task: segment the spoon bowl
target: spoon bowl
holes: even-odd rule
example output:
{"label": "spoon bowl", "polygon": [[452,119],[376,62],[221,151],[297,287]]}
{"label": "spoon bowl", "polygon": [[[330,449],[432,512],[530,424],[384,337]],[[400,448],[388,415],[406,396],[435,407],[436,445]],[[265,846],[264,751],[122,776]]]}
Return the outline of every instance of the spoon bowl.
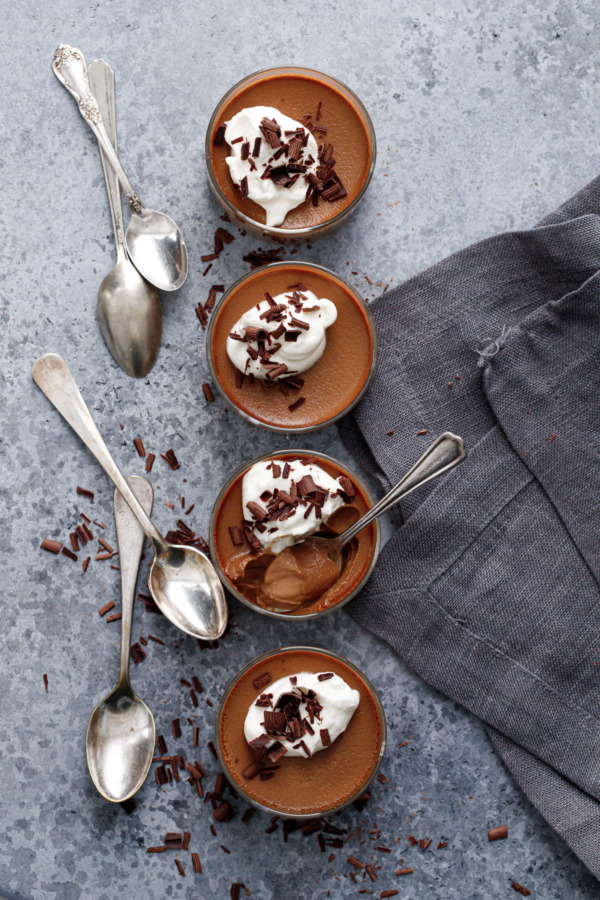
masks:
{"label": "spoon bowl", "polygon": [[135,693],[130,686],[119,683],[116,688],[97,705],[89,720],[86,738],[87,761],[91,777],[99,792],[111,802],[122,802],[137,792],[145,780],[152,761],[155,744],[155,725],[153,716],[149,708]]}
{"label": "spoon bowl", "polygon": [[201,621],[204,634],[215,639],[223,635],[227,622],[227,608],[222,585],[211,563],[202,552],[192,547],[165,544],[157,552],[149,570],[148,583],[151,594],[164,615],[181,630],[193,636],[198,636],[198,622]]}
{"label": "spoon bowl", "polygon": [[157,290],[143,278],[132,264],[123,256],[102,281],[98,292],[97,311],[99,324],[105,341],[113,357],[127,374],[136,378],[144,377],[152,369],[160,348],[162,329],[162,308]]}
{"label": "spoon bowl", "polygon": [[160,290],[173,291],[181,287],[186,279],[188,271],[188,258],[186,245],[181,232],[176,224],[168,215],[142,206],[141,212],[133,211],[125,236],[127,251],[134,265],[143,276]]}

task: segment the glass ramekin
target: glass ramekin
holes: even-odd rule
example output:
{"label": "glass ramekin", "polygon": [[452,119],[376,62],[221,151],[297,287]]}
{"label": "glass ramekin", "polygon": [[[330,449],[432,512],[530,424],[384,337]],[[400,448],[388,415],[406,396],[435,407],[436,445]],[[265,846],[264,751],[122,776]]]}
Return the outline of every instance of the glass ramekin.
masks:
{"label": "glass ramekin", "polygon": [[236,479],[256,463],[269,459],[277,459],[281,457],[300,456],[304,455],[321,459],[338,467],[357,485],[370,507],[374,505],[373,497],[361,478],[351,469],[330,455],[311,450],[287,449],[261,455],[239,467],[221,489],[214,503],[211,513],[209,527],[209,539],[210,553],[213,564],[225,588],[239,601],[257,613],[274,618],[287,621],[303,621],[319,618],[341,608],[356,596],[369,579],[378,557],[381,544],[381,528],[379,520],[375,520],[375,543],[373,555],[367,570],[361,580],[349,594],[334,605],[326,609],[303,614],[282,613],[261,608],[242,595],[228,579],[219,562],[214,534],[218,509],[229,488]]}
{"label": "glass ramekin", "polygon": [[[228,215],[239,224],[256,235],[272,237],[281,242],[294,238],[312,238],[329,232],[346,220],[356,208],[362,199],[370,183],[374,171],[377,153],[375,132],[372,121],[363,103],[351,89],[337,78],[312,68],[291,66],[279,66],[262,69],[240,80],[218,102],[208,125],[205,142],[205,160],[210,188],[218,202]],[[258,222],[238,210],[222,191],[214,172],[211,160],[211,138],[215,127],[218,123],[223,109],[234,94],[265,77],[279,74],[315,76],[345,96],[356,110],[366,131],[371,151],[371,159],[365,180],[357,195],[347,207],[331,218],[321,223],[301,228],[274,227]]]}
{"label": "glass ramekin", "polygon": [[[387,740],[387,725],[384,709],[377,691],[363,672],[346,658],[332,651],[312,646],[298,645],[278,648],[260,655],[249,662],[231,679],[223,694],[216,713],[214,731],[214,741],[219,762],[228,780],[238,794],[242,796],[249,804],[266,813],[300,821],[318,818],[338,812],[355,802],[368,788],[379,771],[385,752]],[[228,697],[236,682],[253,666],[278,654],[293,651],[306,651],[322,653],[341,662],[353,671],[359,678],[363,680],[373,699],[380,719],[382,736],[380,748],[377,760],[370,775],[350,798],[342,803],[318,814],[310,813],[291,813],[267,806],[248,795],[241,784],[231,775],[224,758],[220,738],[220,720]]]}
{"label": "glass ramekin", "polygon": [[[234,282],[222,296],[213,309],[207,331],[205,344],[207,363],[212,381],[228,406],[249,423],[270,431],[287,434],[299,434],[317,431],[335,423],[352,410],[363,397],[374,375],[378,356],[378,336],[373,317],[368,305],[358,291],[334,271],[314,263],[303,261],[280,261],[254,269]],[[322,422],[312,425],[301,426],[296,428],[264,422],[251,415],[237,405],[221,385],[214,365],[212,349],[214,327],[218,318],[219,310],[223,308],[231,294],[235,291],[247,280],[269,270],[276,270],[285,267],[319,271],[338,281],[355,299],[365,314],[371,334],[373,349],[370,368],[362,388],[346,407],[337,414]]]}

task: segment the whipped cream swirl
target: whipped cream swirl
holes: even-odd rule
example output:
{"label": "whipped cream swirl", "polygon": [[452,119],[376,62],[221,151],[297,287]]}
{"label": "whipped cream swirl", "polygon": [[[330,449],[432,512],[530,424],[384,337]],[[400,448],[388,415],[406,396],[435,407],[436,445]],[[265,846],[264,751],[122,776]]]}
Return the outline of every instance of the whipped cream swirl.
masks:
{"label": "whipped cream swirl", "polygon": [[258,106],[241,109],[226,125],[224,138],[231,150],[231,154],[226,160],[232,180],[241,190],[243,196],[247,196],[265,210],[267,226],[276,227],[282,225],[288,212],[302,203],[306,198],[310,174],[315,178],[318,166],[318,145],[311,132],[300,123],[272,107]]}
{"label": "whipped cream swirl", "polygon": [[301,672],[280,679],[266,686],[264,690],[250,706],[244,724],[244,735],[249,745],[257,749],[272,748],[275,761],[285,756],[298,756],[307,758],[331,745],[346,729],[360,702],[360,692],[351,688],[338,674],[330,672],[314,673]]}
{"label": "whipped cream swirl", "polygon": [[308,370],[320,359],[326,349],[326,329],[337,320],[337,309],[333,302],[324,298],[319,299],[312,291],[305,289],[301,291],[292,290],[261,301],[243,314],[234,326],[226,342],[227,353],[234,366],[244,374],[252,374],[259,379],[273,381],[288,378]]}
{"label": "whipped cream swirl", "polygon": [[[349,479],[343,476],[336,480],[315,463],[304,463],[299,460],[265,460],[254,464],[244,475],[242,483],[243,516],[254,525],[253,534],[263,548],[276,554],[286,547],[304,539],[319,530],[320,526],[338,509],[344,504],[343,492],[355,491]],[[285,509],[278,508],[283,500]]]}

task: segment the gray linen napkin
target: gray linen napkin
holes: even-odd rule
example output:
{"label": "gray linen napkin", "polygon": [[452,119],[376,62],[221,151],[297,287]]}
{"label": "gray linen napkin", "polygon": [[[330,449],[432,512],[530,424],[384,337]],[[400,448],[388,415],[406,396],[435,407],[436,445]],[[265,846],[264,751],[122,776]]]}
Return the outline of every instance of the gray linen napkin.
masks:
{"label": "gray linen napkin", "polygon": [[596,179],[533,230],[503,234],[469,247],[379,298],[372,306],[381,346],[376,375],[362,403],[339,426],[347,444],[386,489],[401,476],[435,435],[447,429],[463,436],[470,454],[461,467],[404,501],[401,525],[385,547],[368,585],[348,609],[358,622],[386,640],[428,682],[485,720],[491,739],[521,788],[595,875],[600,876],[600,179]]}

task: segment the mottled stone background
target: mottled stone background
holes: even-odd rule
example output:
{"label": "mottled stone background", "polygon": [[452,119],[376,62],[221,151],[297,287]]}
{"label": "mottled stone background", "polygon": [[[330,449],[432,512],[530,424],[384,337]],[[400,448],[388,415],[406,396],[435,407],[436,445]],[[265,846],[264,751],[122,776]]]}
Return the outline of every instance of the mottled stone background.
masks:
{"label": "mottled stone background", "polygon": [[[101,430],[126,473],[143,473],[131,440],[139,434],[155,454],[174,447],[182,466],[174,473],[158,458],[152,473],[157,526],[167,530],[177,517],[167,506],[180,493],[196,505],[189,522],[205,531],[213,497],[232,469],[256,453],[296,443],[248,427],[219,401],[207,406],[199,386],[207,379],[203,338],[193,308],[214,281],[229,283],[248,269],[241,256],[260,242],[238,236],[203,280],[200,256],[209,251],[219,215],[208,194],[203,157],[204,130],[214,105],[231,83],[261,66],[293,62],[329,70],[357,90],[374,118],[380,152],[372,187],[351,225],[297,254],[339,270],[371,298],[378,292],[367,281],[397,282],[468,243],[508,228],[529,226],[598,172],[597,16],[593,2],[450,0],[316,2],[169,0],[54,0],[50,3],[0,1],[5,38],[1,101],[2,172],[0,297],[2,310],[2,506],[0,512],[4,573],[0,682],[0,893],[27,899],[228,897],[231,881],[245,881],[254,898],[351,898],[359,894],[348,878],[348,852],[367,860],[374,849],[353,839],[329,863],[312,836],[263,834],[269,819],[257,814],[248,826],[237,819],[210,835],[210,811],[185,783],[160,790],[150,777],[131,816],[103,801],[90,782],[83,752],[89,712],[116,680],[119,626],[100,619],[96,609],[109,600],[119,601],[119,573],[96,561],[83,576],[80,564],[40,551],[42,537],[65,538],[81,510],[108,523],[105,537],[115,543],[111,488],[102,472],[31,381],[31,364],[44,351],[58,351],[68,361]],[[273,623],[231,602],[236,628],[218,649],[201,652],[160,617],[138,610],[133,634],[157,633],[168,645],[149,644],[147,659],[133,671],[134,686],[154,710],[159,731],[169,735],[171,717],[193,712],[179,678],[198,673],[215,703],[233,673],[254,654],[289,642],[312,642],[340,651],[362,666],[380,691],[390,720],[389,750],[383,769],[390,783],[374,785],[372,803],[362,815],[350,810],[337,818],[344,828],[377,822],[391,854],[374,853],[382,866],[373,891],[396,888],[402,898],[511,898],[514,879],[529,887],[536,899],[598,897],[598,884],[523,798],[491,749],[480,723],[417,679],[387,647],[359,629],[344,612],[316,624]],[[52,53],[59,42],[73,43],[90,59],[103,56],[117,71],[121,159],[147,203],[172,213],[186,234],[191,274],[180,294],[164,297],[164,342],[157,364],[147,380],[134,383],[119,370],[106,351],[95,318],[97,285],[113,264],[113,243],[97,147],[70,98],[51,73]],[[179,877],[172,852],[148,857],[144,848],[160,842],[165,831],[189,829],[204,866],[203,875],[192,874],[189,854],[177,853],[189,874]],[[201,700],[201,759],[212,783],[217,768],[206,749],[215,712]],[[332,428],[301,443],[349,459]],[[506,822],[510,839],[488,844],[487,829]],[[408,845],[407,834],[434,839],[427,853]],[[189,730],[168,748],[193,755]],[[78,483],[97,492],[93,505],[75,494]],[[401,859],[415,874],[396,878]]]}

